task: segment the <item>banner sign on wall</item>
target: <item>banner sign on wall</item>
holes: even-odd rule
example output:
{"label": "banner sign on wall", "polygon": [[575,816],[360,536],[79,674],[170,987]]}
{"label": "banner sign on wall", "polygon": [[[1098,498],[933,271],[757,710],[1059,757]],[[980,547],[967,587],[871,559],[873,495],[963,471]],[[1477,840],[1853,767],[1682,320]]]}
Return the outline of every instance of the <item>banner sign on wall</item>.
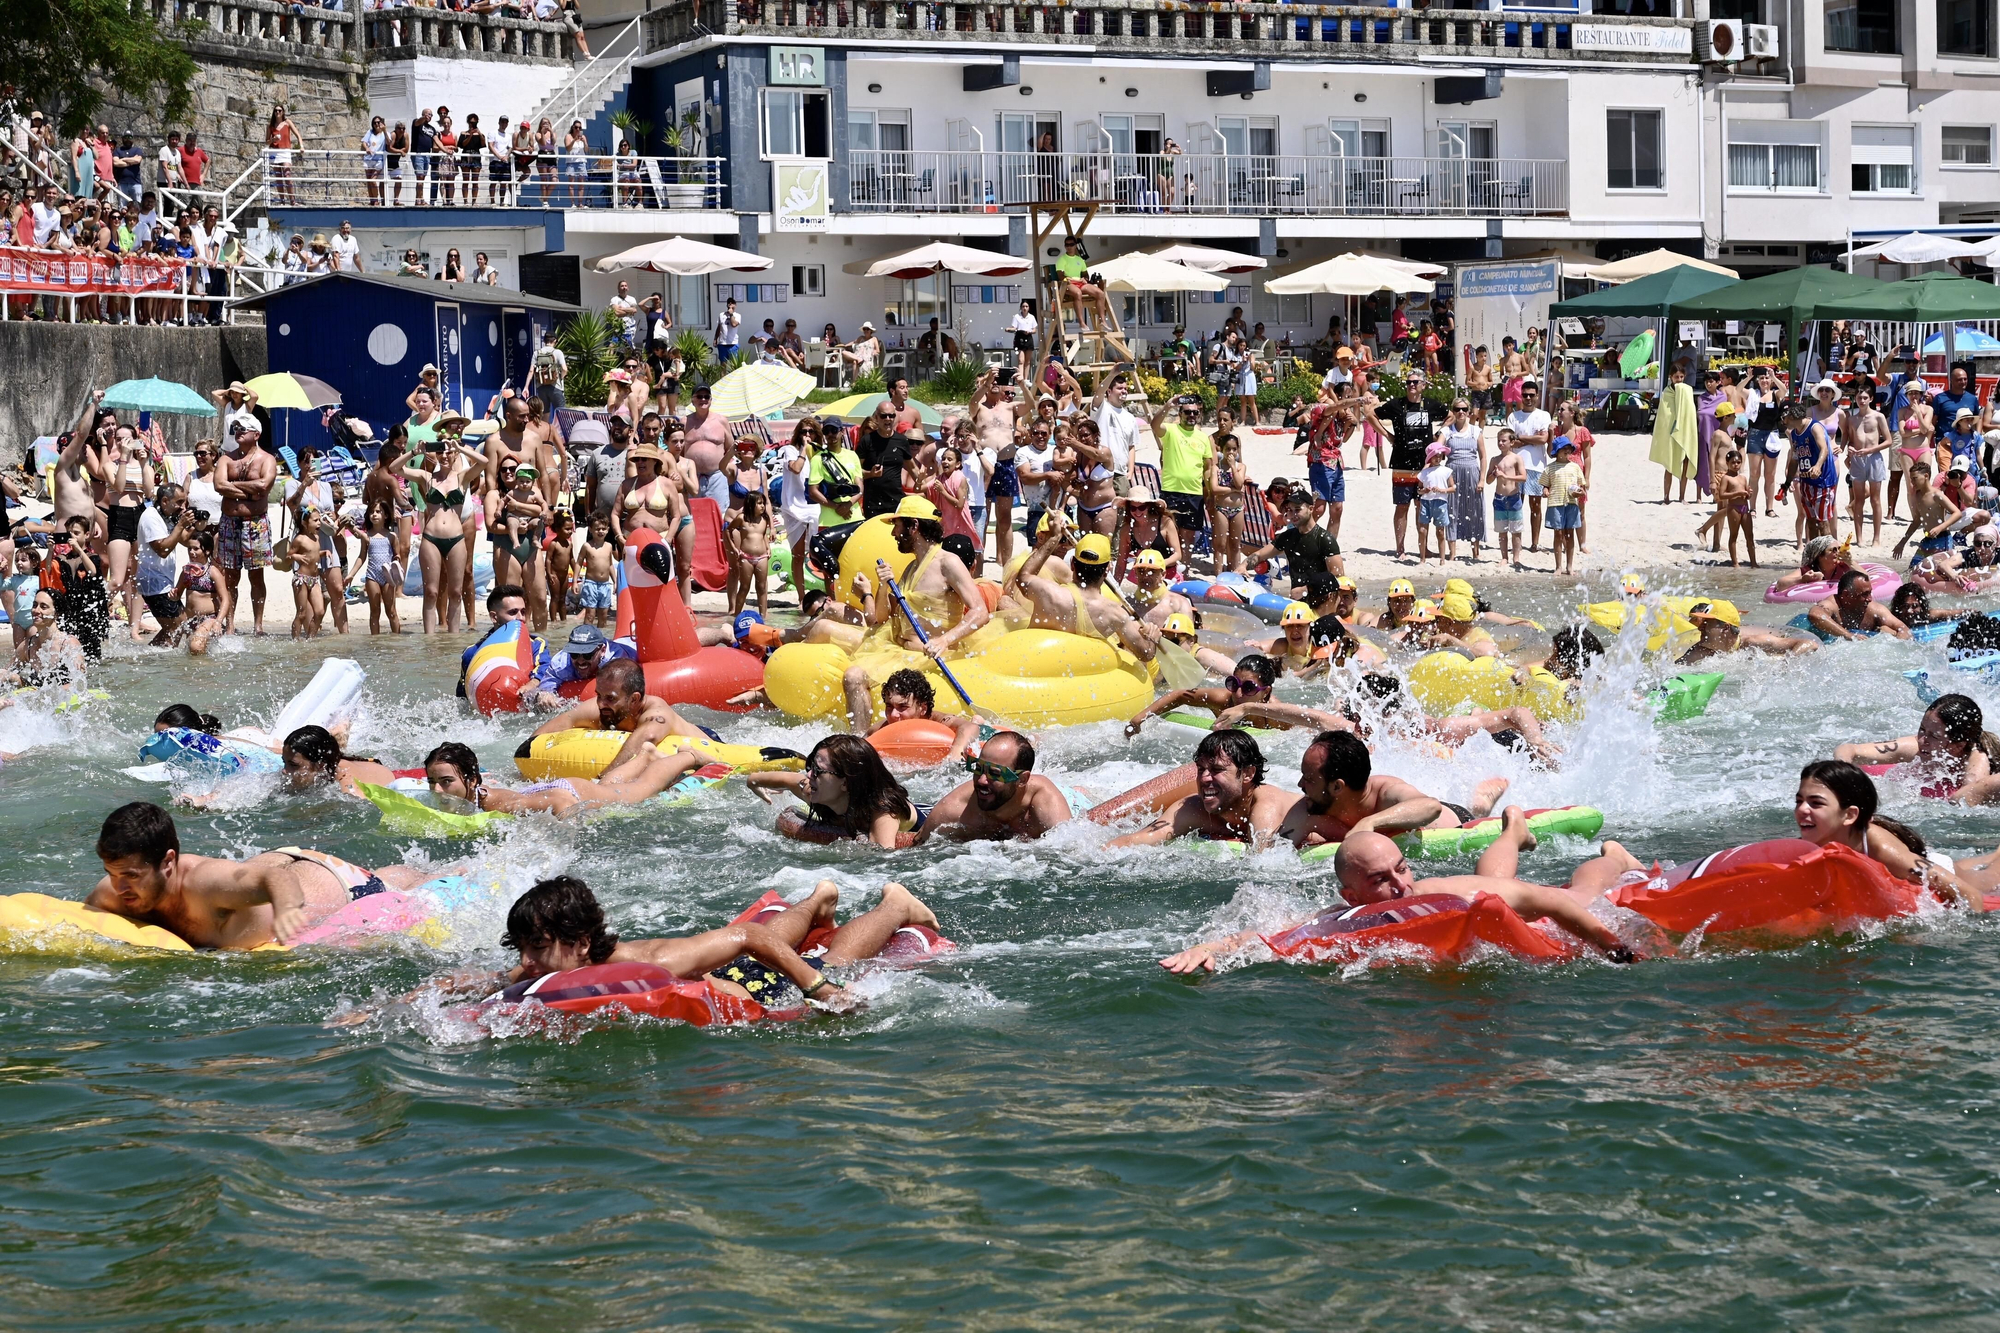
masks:
{"label": "banner sign on wall", "polygon": [[179,258],[143,255],[122,257],[0,246],[0,286],[15,291],[38,291],[74,295],[123,294],[177,290],[184,265]]}

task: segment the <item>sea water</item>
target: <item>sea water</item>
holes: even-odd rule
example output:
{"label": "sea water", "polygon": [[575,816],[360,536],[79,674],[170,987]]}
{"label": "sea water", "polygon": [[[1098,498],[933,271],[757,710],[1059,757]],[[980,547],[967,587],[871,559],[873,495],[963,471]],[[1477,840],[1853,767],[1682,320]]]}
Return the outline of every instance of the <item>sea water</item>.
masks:
{"label": "sea water", "polygon": [[[248,956],[0,956],[0,1271],[8,1278],[5,1324],[24,1327],[883,1328],[1689,1328],[1992,1326],[1999,1216],[1994,972],[2000,929],[1952,915],[1754,955],[1693,945],[1637,967],[1486,960],[1447,969],[1247,963],[1196,983],[1167,976],[1155,960],[1210,934],[1281,925],[1333,899],[1331,869],[1277,853],[1224,861],[1187,849],[1107,851],[1104,830],[1072,824],[1033,845],[932,846],[899,855],[780,841],[769,808],[737,783],[656,817],[579,826],[527,819],[478,844],[419,842],[380,833],[373,807],[324,792],[295,796],[260,778],[176,812],[187,851],[234,856],[296,842],[367,863],[472,864],[494,891],[451,914],[447,944]],[[630,1021],[497,1036],[436,1005],[393,1006],[354,1028],[326,1024],[452,968],[496,966],[507,901],[556,871],[586,878],[628,938],[719,926],[767,887],[793,897],[830,877],[857,911],[893,876],[932,904],[961,951],[920,970],[869,975],[861,1014],[745,1030]],[[1908,733],[1921,707],[1899,672],[1942,655],[1877,639],[1789,661],[1738,659],[1705,718],[1657,727],[1637,700],[1665,669],[1615,652],[1557,772],[1538,772],[1480,739],[1452,761],[1389,742],[1376,763],[1450,800],[1497,772],[1524,805],[1597,804],[1608,836],[1663,862],[1787,831],[1797,767],[1846,739]],[[0,822],[16,888],[80,897],[100,873],[90,844],[111,807],[167,793],[122,775],[159,707],[189,701],[234,725],[266,721],[328,654],[357,657],[371,675],[352,750],[408,766],[441,739],[467,740],[503,781],[528,719],[477,720],[449,697],[462,642],[412,636],[303,645],[258,639],[206,662],[122,647],[93,677],[114,699],[59,717],[30,699],[0,714]],[[1188,758],[1193,731],[1106,723],[1046,733],[1038,769],[1105,797]],[[1949,808],[1888,784],[1884,806],[1959,855],[2000,842],[2000,813]],[[1502,604],[1554,627],[1575,602],[1611,596],[1601,582],[1510,594]],[[823,728],[703,715],[733,740],[807,748]],[[1523,875],[1559,883],[1590,846],[1558,838],[1523,859]],[[1765,624],[1796,608],[1761,607],[1750,575],[1710,581]],[[1269,740],[1274,779],[1293,785],[1305,737]],[[934,772],[910,784],[930,800],[959,775]],[[1327,686],[1286,684],[1282,697],[1324,703]]]}

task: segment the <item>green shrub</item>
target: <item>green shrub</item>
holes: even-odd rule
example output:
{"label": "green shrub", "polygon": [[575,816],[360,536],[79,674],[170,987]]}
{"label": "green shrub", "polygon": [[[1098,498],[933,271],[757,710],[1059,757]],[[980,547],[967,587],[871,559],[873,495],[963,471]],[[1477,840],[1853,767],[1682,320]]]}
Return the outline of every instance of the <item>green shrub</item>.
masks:
{"label": "green shrub", "polygon": [[940,372],[930,383],[936,386],[945,400],[960,402],[966,401],[971,395],[985,369],[983,364],[968,358],[953,358],[945,363]]}
{"label": "green shrub", "polygon": [[887,393],[887,380],[882,370],[874,369],[867,373],[855,377],[847,390],[847,394]]}
{"label": "green shrub", "polygon": [[558,329],[554,342],[567,358],[568,367],[563,386],[566,400],[574,406],[599,406],[607,402],[605,376],[614,364],[613,324],[608,316],[595,310],[585,309],[574,315]]}
{"label": "green shrub", "polygon": [[1283,380],[1261,385],[1257,395],[1257,403],[1260,410],[1285,410],[1290,408],[1293,398],[1299,397],[1309,404],[1316,400],[1320,386],[1320,377],[1308,371],[1297,371]]}
{"label": "green shrub", "polygon": [[705,335],[699,330],[684,327],[673,340],[673,346],[682,356],[688,376],[698,380],[707,380],[711,377],[713,350]]}

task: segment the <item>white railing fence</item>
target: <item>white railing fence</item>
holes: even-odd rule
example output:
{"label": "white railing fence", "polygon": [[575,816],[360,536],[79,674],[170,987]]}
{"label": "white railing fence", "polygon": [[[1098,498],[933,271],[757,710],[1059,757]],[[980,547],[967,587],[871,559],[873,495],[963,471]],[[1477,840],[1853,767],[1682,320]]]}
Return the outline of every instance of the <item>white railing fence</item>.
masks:
{"label": "white railing fence", "polygon": [[501,207],[539,209],[716,209],[728,207],[723,158],[615,156],[603,153],[540,155],[524,170],[510,158],[497,176],[493,169],[498,161],[489,155],[471,159],[442,154],[406,155],[394,169],[357,150],[297,150],[283,164],[267,153],[262,165],[265,208],[275,211],[290,207]]}

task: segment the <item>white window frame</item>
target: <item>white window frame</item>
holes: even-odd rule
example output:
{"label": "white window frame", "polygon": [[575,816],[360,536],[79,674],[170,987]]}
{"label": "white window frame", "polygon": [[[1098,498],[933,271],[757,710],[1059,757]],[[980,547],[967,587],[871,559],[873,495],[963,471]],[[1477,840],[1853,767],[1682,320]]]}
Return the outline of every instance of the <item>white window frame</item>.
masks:
{"label": "white window frame", "polygon": [[[773,150],[770,131],[772,101],[797,97],[797,115],[792,126],[802,150],[808,137],[805,121],[805,109],[811,97],[818,96],[823,100],[827,115],[831,117],[831,97],[827,90],[816,88],[767,87],[759,88],[758,107],[758,123],[761,160],[809,160],[809,155],[802,151],[781,153]],[[833,125],[827,124],[826,130],[828,145],[832,145]]]}
{"label": "white window frame", "polygon": [[[1665,195],[1668,191],[1668,176],[1667,109],[1660,106],[1632,106],[1610,105],[1604,108],[1606,119],[1606,193],[1618,195]],[[1617,114],[1651,113],[1658,118],[1658,139],[1655,150],[1658,178],[1658,185],[1612,186],[1609,182],[1611,167],[1610,145],[1612,132],[1610,122],[1612,115]],[[1634,164],[1636,177],[1636,156]]]}
{"label": "white window frame", "polygon": [[[1262,115],[1232,115],[1215,117],[1216,136],[1222,145],[1224,156],[1263,157],[1275,157],[1280,155],[1282,144],[1282,125],[1279,117]],[[1228,139],[1222,128],[1225,122],[1235,125],[1241,124],[1245,146],[1243,153],[1231,153],[1228,148]],[[1273,148],[1269,154],[1255,152],[1248,147],[1251,132],[1268,129],[1272,136]]]}
{"label": "white window frame", "polygon": [[[1940,147],[1939,164],[1942,171],[1994,171],[2000,164],[1995,162],[1995,126],[1991,124],[1948,124],[1940,126]],[[1986,136],[1986,148],[1987,160],[1982,163],[1971,163],[1953,160],[1945,156],[1945,135],[1955,130],[1966,131],[1983,131]]]}
{"label": "white window frame", "polygon": [[793,281],[791,285],[794,294],[801,297],[822,297],[826,295],[825,269],[824,264],[796,264],[791,266]]}
{"label": "white window frame", "polygon": [[[1854,122],[1849,129],[1850,168],[1848,185],[1850,197],[1881,198],[1921,198],[1924,191],[1920,167],[1921,129],[1907,124]],[[1910,141],[1908,172],[1908,185],[1906,189],[1887,189],[1855,190],[1852,184],[1852,168],[1858,166],[1875,167],[1885,165],[1898,166],[1902,163],[1879,163],[1866,160],[1863,155],[1869,147],[1855,142],[1855,135],[1863,130],[1886,129],[1908,134]]]}
{"label": "white window frame", "polygon": [[[1779,121],[1769,122],[1753,119],[1734,119],[1729,124],[1730,138],[1724,145],[1722,180],[1726,193],[1738,196],[1771,196],[1805,198],[1824,198],[1830,196],[1831,151],[1824,122]],[[1777,148],[1811,149],[1814,156],[1817,184],[1809,187],[1783,187],[1775,185],[1775,152]],[[1765,165],[1765,183],[1760,185],[1737,185],[1731,177],[1731,154],[1738,147],[1762,151]],[[1770,123],[1787,126],[1811,125],[1813,137],[1808,140],[1759,128]]]}
{"label": "white window frame", "polygon": [[[1329,156],[1363,159],[1378,157],[1385,158],[1394,157],[1393,122],[1386,118],[1365,118],[1345,116],[1331,116],[1327,120],[1328,150]],[[1381,133],[1384,150],[1380,155],[1360,154],[1350,155],[1341,150],[1341,127],[1352,126],[1357,140],[1364,140],[1370,133]]]}

